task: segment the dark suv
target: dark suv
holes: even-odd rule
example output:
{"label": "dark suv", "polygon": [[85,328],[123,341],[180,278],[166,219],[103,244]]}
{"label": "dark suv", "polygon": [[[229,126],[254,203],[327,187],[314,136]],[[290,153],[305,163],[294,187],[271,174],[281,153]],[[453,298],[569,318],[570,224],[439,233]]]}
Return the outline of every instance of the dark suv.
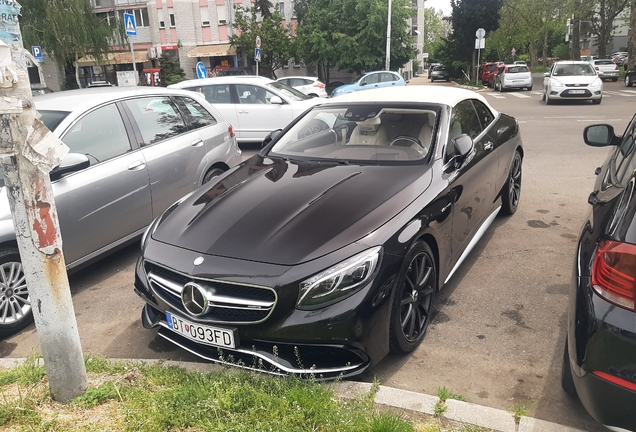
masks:
{"label": "dark suv", "polygon": [[597,168],[596,184],[588,200],[592,208],[579,237],[569,300],[567,335],[562,372],[562,386],[567,393],[578,396],[583,405],[593,418],[614,430],[636,430],[636,199],[636,117],[634,117],[622,136],[616,136],[611,125],[591,125],[583,132],[586,144],[597,147],[616,146],[601,167]]}

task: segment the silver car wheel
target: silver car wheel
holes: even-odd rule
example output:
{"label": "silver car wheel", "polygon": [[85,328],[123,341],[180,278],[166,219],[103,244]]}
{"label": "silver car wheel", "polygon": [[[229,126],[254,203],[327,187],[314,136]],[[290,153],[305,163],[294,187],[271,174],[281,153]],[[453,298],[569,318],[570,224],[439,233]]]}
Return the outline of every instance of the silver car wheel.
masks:
{"label": "silver car wheel", "polygon": [[25,318],[31,311],[31,304],[27,284],[21,262],[7,262],[0,265],[0,324],[13,324]]}

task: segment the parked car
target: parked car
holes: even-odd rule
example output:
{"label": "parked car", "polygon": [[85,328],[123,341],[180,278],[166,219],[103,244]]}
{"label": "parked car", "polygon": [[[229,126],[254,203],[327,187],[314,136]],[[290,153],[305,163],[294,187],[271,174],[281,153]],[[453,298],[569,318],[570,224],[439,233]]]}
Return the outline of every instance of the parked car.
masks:
{"label": "parked car", "polygon": [[314,107],[283,132],[276,131],[263,151],[166,210],[148,229],[142,243],[142,254],[136,267],[135,291],[146,302],[141,316],[144,328],[158,328],[159,335],[203,359],[271,372],[325,378],[356,375],[372,367],[391,350],[398,353],[410,353],[421,343],[430,322],[434,299],[499,213],[507,216],[517,211],[521,189],[523,148],[517,120],[494,110],[482,96],[472,91],[445,87],[418,86],[381,89],[345,95]]}
{"label": "parked car", "polygon": [[319,97],[324,98],[328,97],[325,87],[325,84],[319,81],[317,77],[311,77],[296,76],[292,77],[285,77],[279,79],[276,81],[294,88],[311,97]]}
{"label": "parked car", "polygon": [[[241,156],[231,125],[199,95],[189,92],[159,88],[134,88],[116,87],[55,92],[33,98],[43,123],[70,148],[70,152],[51,173],[53,191],[55,195],[67,269],[72,270],[139,238],[151,221],[178,199],[240,162]],[[21,264],[4,179],[0,177],[0,336],[5,337],[22,329],[33,321],[31,300]]]}
{"label": "parked car", "polygon": [[392,87],[405,86],[406,82],[399,73],[388,71],[376,71],[366,73],[355,78],[351,84],[344,85],[337,88],[332,92],[331,97],[335,97],[354,92],[385,87]]}
{"label": "parked car", "polygon": [[592,60],[591,63],[594,68],[597,72],[599,76],[602,80],[611,80],[615,83],[619,77],[620,68],[615,62],[610,59],[598,59],[596,60]]}
{"label": "parked car", "polygon": [[544,93],[542,98],[545,102],[547,106],[557,100],[591,100],[593,104],[600,104],[602,100],[603,88],[603,82],[589,62],[583,61],[561,61],[553,64],[549,72],[544,74]]}
{"label": "parked car", "polygon": [[636,234],[633,230],[636,212],[636,118],[633,118],[622,135],[617,136],[612,125],[594,125],[584,128],[585,143],[595,147],[613,147],[603,165],[598,168],[595,186],[588,199],[591,208],[578,240],[573,276],[570,286],[566,341],[562,369],[562,384],[565,392],[577,396],[591,416],[612,430],[621,431],[636,431],[636,375],[633,368],[636,363],[636,283]]}
{"label": "parked car", "polygon": [[516,65],[527,65],[526,61],[520,60],[518,61],[514,61],[513,64]]}
{"label": "parked car", "polygon": [[433,71],[434,67],[439,66],[442,64],[440,63],[431,63],[428,68],[427,78],[430,79],[431,77],[432,69]]}
{"label": "parked car", "polygon": [[179,88],[201,93],[234,127],[239,142],[261,142],[267,134],[273,130],[284,127],[300,114],[315,104],[320,103],[320,99],[312,98],[293,88],[265,77],[247,76],[230,76],[212,78],[187,80],[168,86],[170,88]]}
{"label": "parked car", "polygon": [[533,84],[532,76],[529,68],[525,65],[513,65],[508,64],[498,69],[493,84],[493,89],[501,92],[512,89],[527,89],[528,91],[532,90]]}
{"label": "parked car", "polygon": [[500,64],[496,62],[488,62],[486,63],[482,63],[480,73],[482,84],[487,85],[491,85],[489,79],[491,75],[495,74]]}
{"label": "parked car", "polygon": [[442,80],[447,82],[450,81],[450,77],[449,72],[446,68],[445,66],[441,65],[434,67],[434,68],[431,74],[431,82],[433,82],[437,80]]}
{"label": "parked car", "polygon": [[624,82],[626,87],[632,87],[636,81],[636,70],[627,70],[625,73],[625,77]]}

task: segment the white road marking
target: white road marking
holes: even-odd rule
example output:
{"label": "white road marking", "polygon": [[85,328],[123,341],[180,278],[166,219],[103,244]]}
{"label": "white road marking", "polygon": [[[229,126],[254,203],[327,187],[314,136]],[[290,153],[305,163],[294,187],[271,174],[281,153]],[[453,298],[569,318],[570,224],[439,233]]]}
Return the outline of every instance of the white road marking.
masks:
{"label": "white road marking", "polygon": [[522,93],[508,93],[512,96],[514,96],[520,98],[529,98],[531,97],[527,95]]}
{"label": "white road marking", "polygon": [[625,90],[621,90],[621,91],[631,93],[636,93],[636,90],[632,90],[626,89]]}
{"label": "white road marking", "polygon": [[621,121],[624,119],[586,119],[584,120],[575,120],[578,122],[602,122],[617,121]]}
{"label": "white road marking", "polygon": [[625,94],[620,92],[610,91],[606,91],[605,90],[604,95],[608,94],[611,95],[616,95],[626,97],[632,97],[636,96],[635,94]]}
{"label": "white road marking", "polygon": [[531,92],[531,93],[536,95],[543,96],[543,93],[541,92]]}
{"label": "white road marking", "polygon": [[495,98],[498,99],[505,99],[505,96],[501,95],[497,93],[485,93],[485,94]]}
{"label": "white road marking", "polygon": [[542,117],[545,119],[586,119],[590,117],[588,116],[550,116],[546,117]]}

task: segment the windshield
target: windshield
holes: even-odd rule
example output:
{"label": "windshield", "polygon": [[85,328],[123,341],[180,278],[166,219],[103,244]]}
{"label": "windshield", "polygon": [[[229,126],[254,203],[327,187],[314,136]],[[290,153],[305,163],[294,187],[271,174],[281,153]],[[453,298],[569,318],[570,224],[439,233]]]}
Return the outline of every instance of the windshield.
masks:
{"label": "windshield", "polygon": [[522,73],[529,72],[527,66],[511,66],[513,67],[508,67],[507,72],[510,73]]}
{"label": "windshield", "polygon": [[352,82],[352,84],[355,83],[359,82],[366,74],[364,74],[357,76]]}
{"label": "windshield", "polygon": [[272,87],[276,89],[285,96],[293,100],[298,101],[311,99],[312,98],[299,91],[285,84],[278,82],[272,82],[267,84],[267,86]]}
{"label": "windshield", "polygon": [[367,162],[380,163],[402,163],[412,161],[421,161],[427,158],[433,148],[437,117],[439,108],[432,106],[414,108],[411,104],[404,106],[394,104],[383,106],[376,104],[370,105],[353,104],[346,105],[316,107],[299,120],[274,146],[269,153],[273,155],[304,159],[335,161],[343,163]]}
{"label": "windshield", "polygon": [[556,66],[552,76],[593,76],[597,74],[590,64],[561,64]]}

